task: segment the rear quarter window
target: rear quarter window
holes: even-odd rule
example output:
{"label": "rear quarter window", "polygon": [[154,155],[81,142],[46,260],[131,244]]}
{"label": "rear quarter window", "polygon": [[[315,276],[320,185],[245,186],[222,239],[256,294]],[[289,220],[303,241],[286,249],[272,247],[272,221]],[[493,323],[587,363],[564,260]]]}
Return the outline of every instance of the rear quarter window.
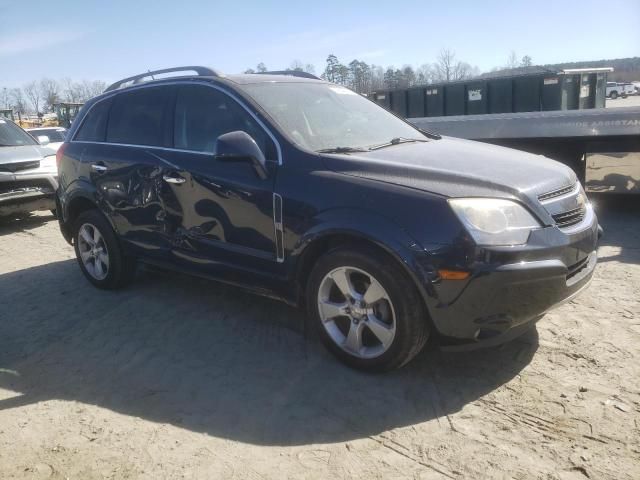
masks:
{"label": "rear quarter window", "polygon": [[104,142],[105,140],[107,121],[110,107],[112,102],[111,98],[103,100],[93,106],[86,116],[75,137],[75,140],[82,141]]}

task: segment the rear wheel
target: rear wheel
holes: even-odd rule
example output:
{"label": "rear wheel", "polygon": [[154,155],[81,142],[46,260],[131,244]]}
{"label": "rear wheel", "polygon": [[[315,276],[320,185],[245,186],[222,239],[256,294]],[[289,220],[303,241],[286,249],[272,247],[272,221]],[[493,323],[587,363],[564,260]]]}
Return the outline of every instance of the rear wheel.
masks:
{"label": "rear wheel", "polygon": [[427,341],[429,331],[426,310],[416,287],[406,273],[392,260],[374,251],[341,249],[330,252],[319,259],[311,274],[307,290],[307,304],[309,316],[315,324],[323,342],[338,358],[349,366],[368,371],[383,371],[403,366],[419,352]]}
{"label": "rear wheel", "polygon": [[617,91],[612,91],[610,95],[610,98],[613,100],[617,99],[618,95]]}
{"label": "rear wheel", "polygon": [[90,282],[98,288],[111,289],[121,288],[130,282],[135,272],[135,260],[124,255],[113,228],[101,213],[96,210],[89,210],[80,214],[74,224],[73,241],[77,259],[83,273]]}

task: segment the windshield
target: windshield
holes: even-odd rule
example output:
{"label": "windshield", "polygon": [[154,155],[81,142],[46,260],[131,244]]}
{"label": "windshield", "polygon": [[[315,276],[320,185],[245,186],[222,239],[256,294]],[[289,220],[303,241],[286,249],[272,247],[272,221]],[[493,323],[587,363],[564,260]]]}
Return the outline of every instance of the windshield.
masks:
{"label": "windshield", "polygon": [[0,147],[5,146],[37,145],[37,142],[29,135],[19,127],[10,121],[0,119]]}
{"label": "windshield", "polygon": [[244,85],[243,87],[268,113],[295,143],[314,151],[342,148],[364,149],[389,142],[393,139],[400,138],[410,140],[426,141],[426,137],[417,130],[377,105],[351,90],[337,85],[302,83],[265,83]]}

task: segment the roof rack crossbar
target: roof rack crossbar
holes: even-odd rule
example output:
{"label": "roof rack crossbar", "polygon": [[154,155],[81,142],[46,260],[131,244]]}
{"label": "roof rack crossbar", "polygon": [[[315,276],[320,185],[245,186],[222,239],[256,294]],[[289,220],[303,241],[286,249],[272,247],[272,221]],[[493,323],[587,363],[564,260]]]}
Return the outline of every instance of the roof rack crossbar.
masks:
{"label": "roof rack crossbar", "polygon": [[274,71],[256,72],[256,74],[275,75],[288,75],[303,78],[313,79],[317,80],[321,80],[321,78],[313,74],[304,71],[294,70],[288,70],[284,71]]}
{"label": "roof rack crossbar", "polygon": [[218,72],[207,67],[199,66],[184,66],[182,67],[175,67],[152,71],[150,71],[123,79],[110,85],[104,92],[107,92],[121,88],[124,85],[131,82],[133,84],[141,83],[143,79],[166,73],[188,71],[192,71],[196,72],[198,76],[204,76],[221,77],[222,75]]}

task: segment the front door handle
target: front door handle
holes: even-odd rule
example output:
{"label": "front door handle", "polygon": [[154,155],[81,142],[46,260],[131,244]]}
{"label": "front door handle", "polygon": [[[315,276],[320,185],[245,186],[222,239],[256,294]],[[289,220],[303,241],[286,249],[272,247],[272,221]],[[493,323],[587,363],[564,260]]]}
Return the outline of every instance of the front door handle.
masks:
{"label": "front door handle", "polygon": [[104,165],[100,164],[93,164],[92,163],[91,168],[94,172],[102,173],[106,171],[107,171],[108,168]]}
{"label": "front door handle", "polygon": [[178,175],[172,175],[174,176],[168,175],[163,175],[163,180],[168,183],[175,184],[181,184],[186,182],[186,180],[182,177]]}

